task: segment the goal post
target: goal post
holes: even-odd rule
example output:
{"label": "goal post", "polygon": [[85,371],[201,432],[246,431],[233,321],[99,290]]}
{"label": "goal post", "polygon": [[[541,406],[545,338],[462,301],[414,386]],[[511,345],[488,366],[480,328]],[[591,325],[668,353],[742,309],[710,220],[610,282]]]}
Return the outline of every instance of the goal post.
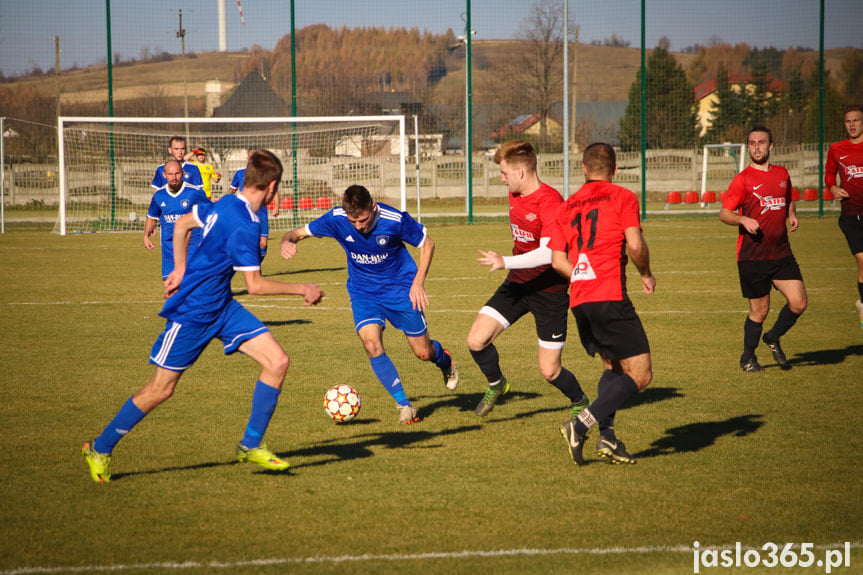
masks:
{"label": "goal post", "polygon": [[204,148],[207,152],[207,160],[222,176],[221,181],[213,186],[213,201],[227,193],[234,173],[245,166],[249,148],[271,149],[283,162],[284,174],[280,186],[279,217],[270,219],[270,229],[286,230],[308,222],[340,203],[343,190],[354,183],[368,188],[375,200],[399,205],[402,211],[407,211],[406,162],[409,150],[403,114],[380,116],[227,118],[158,118],[61,116],[58,121],[59,197],[58,216],[54,231],[60,235],[88,231],[143,230],[147,212],[154,190],[151,185],[155,170],[168,159],[169,140],[174,135],[186,137],[187,149]]}
{"label": "goal post", "polygon": [[710,180],[717,181],[726,186],[735,175],[744,169],[746,157],[746,144],[737,144],[725,143],[723,144],[711,144],[703,146],[703,160],[702,164],[700,202],[703,202]]}

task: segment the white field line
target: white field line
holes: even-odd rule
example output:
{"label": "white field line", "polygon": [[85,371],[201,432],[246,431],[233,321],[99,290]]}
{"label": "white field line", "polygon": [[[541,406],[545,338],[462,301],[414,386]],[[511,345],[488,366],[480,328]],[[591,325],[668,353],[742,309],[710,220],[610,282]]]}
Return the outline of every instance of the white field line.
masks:
{"label": "white field line", "polygon": [[[18,575],[139,570],[227,569],[234,569],[263,566],[325,563],[334,564],[352,562],[390,561],[414,561],[484,557],[540,556],[561,555],[622,555],[656,553],[691,553],[695,550],[689,545],[676,545],[674,546],[659,546],[596,548],[524,549],[516,549],[489,551],[477,550],[469,550],[458,552],[431,552],[411,554],[375,554],[261,559],[236,562],[209,561],[161,562],[142,564],[99,565],[67,567],[24,567],[8,570],[0,571],[0,575]],[[843,549],[846,542],[816,545],[813,549]],[[734,550],[736,546],[704,546],[699,550]],[[850,548],[857,549],[863,547],[863,542],[850,542]],[[755,549],[759,551],[762,547],[744,546],[744,550]]]}

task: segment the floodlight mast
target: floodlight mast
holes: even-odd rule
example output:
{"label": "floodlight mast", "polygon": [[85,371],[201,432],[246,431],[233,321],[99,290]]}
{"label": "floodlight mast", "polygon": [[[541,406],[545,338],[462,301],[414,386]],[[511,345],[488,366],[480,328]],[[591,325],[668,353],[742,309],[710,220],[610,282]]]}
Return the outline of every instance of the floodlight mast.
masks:
{"label": "floodlight mast", "polygon": [[[188,109],[187,80],[185,58],[185,35],[186,31],[183,29],[182,22],[182,9],[179,9],[179,29],[176,36],[181,39],[181,45],[183,69],[184,102],[184,117],[189,118]],[[188,124],[185,125],[185,133],[187,140],[189,136],[189,129]]]}

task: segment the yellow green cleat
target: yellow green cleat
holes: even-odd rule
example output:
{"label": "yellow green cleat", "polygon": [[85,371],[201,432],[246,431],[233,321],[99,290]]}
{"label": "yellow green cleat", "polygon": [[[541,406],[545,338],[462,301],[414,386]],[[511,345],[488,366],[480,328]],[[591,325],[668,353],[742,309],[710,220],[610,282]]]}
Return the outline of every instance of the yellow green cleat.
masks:
{"label": "yellow green cleat", "polygon": [[240,443],[237,448],[237,461],[254,463],[270,470],[282,471],[287,469],[291,466],[287,461],[280,458],[270,451],[264,443],[261,443],[259,447],[250,449],[246,448]]}
{"label": "yellow green cleat", "polygon": [[499,398],[509,392],[510,388],[510,385],[505,378],[503,378],[496,386],[489,386],[481,401],[478,405],[475,412],[478,417],[483,417],[490,413]]}
{"label": "yellow green cleat", "polygon": [[104,454],[95,451],[92,446],[92,441],[84,444],[82,452],[89,466],[91,476],[94,482],[101,483],[105,483],[110,482],[111,476],[110,466],[111,460],[111,454]]}

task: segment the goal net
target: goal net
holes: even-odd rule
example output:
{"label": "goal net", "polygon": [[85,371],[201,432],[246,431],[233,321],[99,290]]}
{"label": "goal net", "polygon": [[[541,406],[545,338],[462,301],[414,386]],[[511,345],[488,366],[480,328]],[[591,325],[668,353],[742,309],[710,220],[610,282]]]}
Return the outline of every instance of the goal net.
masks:
{"label": "goal net", "polygon": [[279,217],[270,219],[270,229],[285,230],[304,224],[340,203],[343,190],[354,183],[366,186],[376,200],[406,209],[406,187],[405,164],[408,151],[404,116],[359,116],[353,117],[207,118],[144,118],[60,117],[58,125],[59,185],[58,217],[54,231],[60,234],[95,231],[142,230],[154,190],[151,186],[156,169],[168,159],[169,140],[176,135],[186,137],[187,149],[205,148],[208,161],[222,175],[221,182],[212,184],[213,201],[227,193],[234,173],[245,166],[249,149],[260,148],[272,150],[284,163],[284,175],[280,187]]}
{"label": "goal net", "polygon": [[[722,190],[726,190],[729,184],[736,174],[744,169],[746,161],[746,144],[734,144],[726,143],[705,145],[703,149],[703,155],[701,179],[701,191],[700,196],[702,204],[715,202],[719,200]],[[712,195],[705,194],[712,191]]]}

